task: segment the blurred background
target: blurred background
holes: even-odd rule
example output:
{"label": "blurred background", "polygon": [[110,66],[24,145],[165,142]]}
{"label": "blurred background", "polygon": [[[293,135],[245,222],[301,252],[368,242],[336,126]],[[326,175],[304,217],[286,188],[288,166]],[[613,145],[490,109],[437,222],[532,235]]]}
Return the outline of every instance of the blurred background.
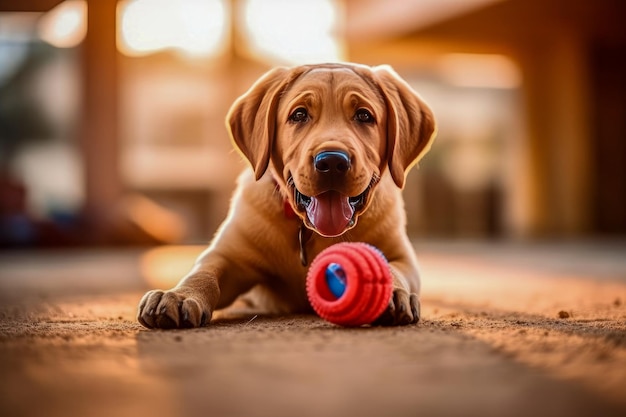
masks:
{"label": "blurred background", "polygon": [[389,64],[418,91],[434,110],[440,130],[432,150],[410,175],[405,190],[410,236],[428,239],[498,239],[503,240],[624,238],[626,234],[626,34],[623,25],[626,3],[619,0],[585,2],[528,0],[179,0],[1,0],[0,5],[0,246],[4,248],[176,244],[206,244],[225,215],[237,173],[246,166],[232,149],[223,121],[231,102],[272,66],[331,61],[349,61],[372,65]]}

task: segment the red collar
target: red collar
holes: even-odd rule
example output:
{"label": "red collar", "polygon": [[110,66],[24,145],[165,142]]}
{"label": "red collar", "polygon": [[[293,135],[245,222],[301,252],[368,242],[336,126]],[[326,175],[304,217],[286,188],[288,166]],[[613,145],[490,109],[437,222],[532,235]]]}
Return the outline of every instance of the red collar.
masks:
{"label": "red collar", "polygon": [[284,210],[284,214],[287,219],[294,219],[298,218],[297,214],[296,214],[291,205],[287,199],[284,199],[283,202]]}

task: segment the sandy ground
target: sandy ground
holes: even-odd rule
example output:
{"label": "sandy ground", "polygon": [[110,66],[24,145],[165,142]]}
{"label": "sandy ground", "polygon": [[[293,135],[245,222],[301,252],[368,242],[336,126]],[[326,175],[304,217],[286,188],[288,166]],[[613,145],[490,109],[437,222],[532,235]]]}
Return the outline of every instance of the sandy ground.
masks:
{"label": "sandy ground", "polygon": [[145,413],[157,416],[585,416],[626,416],[626,244],[536,244],[417,243],[424,276],[422,323],[412,327],[343,329],[311,316],[265,317],[224,315],[205,328],[182,331],[147,331],[134,321],[136,304],[146,287],[140,266],[145,251],[5,252],[0,255],[0,416],[135,416]]}

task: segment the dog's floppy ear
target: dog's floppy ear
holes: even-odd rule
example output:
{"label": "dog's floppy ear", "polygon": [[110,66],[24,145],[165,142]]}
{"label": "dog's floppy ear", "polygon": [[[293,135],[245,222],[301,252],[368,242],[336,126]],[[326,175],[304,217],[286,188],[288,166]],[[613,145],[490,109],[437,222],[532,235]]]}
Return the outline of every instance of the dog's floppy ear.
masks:
{"label": "dog's floppy ear", "polygon": [[227,126],[234,144],[251,164],[257,180],[264,174],[268,166],[275,133],[275,124],[276,114],[280,93],[288,78],[289,69],[280,67],[269,71],[264,75],[244,94],[236,100],[226,116]]}
{"label": "dog's floppy ear", "polygon": [[396,74],[391,67],[385,65],[372,68],[385,99],[388,111],[387,144],[387,155],[390,172],[395,183],[401,189],[404,185],[406,174],[411,166],[419,161],[424,154],[428,151],[435,136],[435,121],[431,110],[410,86]]}

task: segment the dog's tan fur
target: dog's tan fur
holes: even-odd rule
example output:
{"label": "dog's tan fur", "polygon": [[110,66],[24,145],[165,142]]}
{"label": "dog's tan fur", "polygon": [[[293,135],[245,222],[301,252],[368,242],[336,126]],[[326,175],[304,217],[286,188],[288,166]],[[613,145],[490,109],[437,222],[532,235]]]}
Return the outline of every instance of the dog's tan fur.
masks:
{"label": "dog's tan fur", "polygon": [[[301,264],[301,252],[305,252],[310,260],[328,246],[341,241],[363,241],[378,247],[389,260],[394,280],[393,299],[377,323],[392,325],[415,323],[419,320],[419,298],[420,283],[416,257],[405,231],[405,215],[401,192],[407,171],[429,148],[434,136],[435,124],[432,112],[416,93],[387,66],[373,68],[352,64],[325,64],[274,69],[260,79],[234,103],[227,117],[228,126],[234,143],[253,167],[240,176],[228,216],[209,247],[199,258],[193,268],[174,289],[166,291],[156,290],[148,292],[139,303],[138,322],[149,328],[197,327],[210,320],[213,311],[228,306],[238,297],[254,288],[267,312],[310,312],[305,290],[306,267]],[[294,187],[307,196],[314,196],[328,188],[317,173],[312,162],[315,155],[326,150],[341,150],[350,156],[351,166],[342,178],[333,180],[333,188],[345,195],[356,196],[370,189],[367,199],[352,221],[339,236],[325,237],[304,228],[315,229],[295,200]],[[295,122],[290,118],[295,110],[305,108],[309,118]],[[364,123],[355,115],[364,109],[372,115],[375,122]],[[285,214],[285,203],[290,205],[295,215]],[[305,238],[301,246],[298,235],[304,231]]]}

